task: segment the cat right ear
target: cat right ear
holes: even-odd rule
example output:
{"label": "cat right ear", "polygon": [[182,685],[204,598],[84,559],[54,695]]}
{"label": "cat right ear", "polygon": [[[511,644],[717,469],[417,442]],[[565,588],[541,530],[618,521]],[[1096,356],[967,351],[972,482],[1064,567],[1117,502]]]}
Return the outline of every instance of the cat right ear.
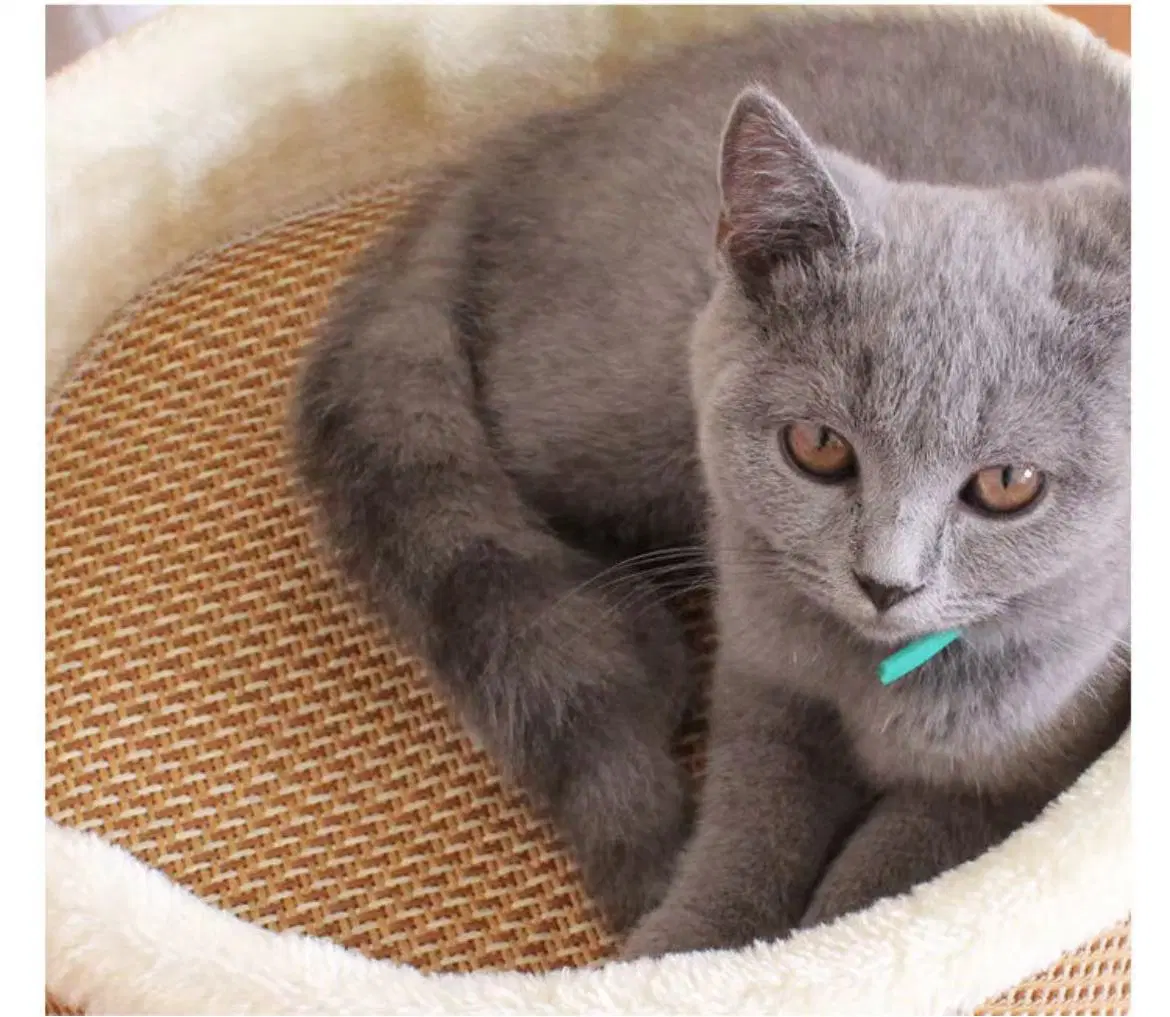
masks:
{"label": "cat right ear", "polygon": [[716,243],[741,281],[753,289],[765,282],[773,269],[785,261],[808,260],[814,253],[850,250],[856,238],[856,228],[848,205],[813,145],[793,116],[762,87],[749,87],[738,96],[724,129],[720,153],[719,180],[722,204]]}
{"label": "cat right ear", "polygon": [[1079,168],[1032,188],[1031,201],[1035,208],[1037,195],[1041,199],[1040,208],[1055,242],[1055,259],[1053,267],[1053,291],[1058,301],[1083,318],[1118,321],[1128,319],[1131,260],[1131,200],[1129,183],[1111,171]]}

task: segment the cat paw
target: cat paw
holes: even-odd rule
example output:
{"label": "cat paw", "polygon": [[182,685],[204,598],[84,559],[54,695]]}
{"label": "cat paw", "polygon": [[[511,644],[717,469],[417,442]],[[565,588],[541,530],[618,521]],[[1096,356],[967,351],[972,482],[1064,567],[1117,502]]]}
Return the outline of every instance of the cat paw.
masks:
{"label": "cat paw", "polygon": [[[618,958],[625,961],[677,953],[740,949],[760,941],[772,942],[783,938],[792,930],[791,922],[780,909],[760,910],[758,898],[737,900],[734,893],[719,893],[715,887],[717,876],[702,880],[676,880],[665,902],[642,919],[628,936]],[[684,874],[692,877],[696,870],[691,869]]]}
{"label": "cat paw", "polygon": [[814,900],[798,922],[798,928],[804,931],[821,925],[830,924],[845,913],[842,909],[827,901]]}
{"label": "cat paw", "polygon": [[681,837],[673,849],[664,850],[656,858],[639,852],[637,857],[621,859],[611,864],[590,866],[585,875],[585,889],[599,909],[607,927],[615,934],[625,933],[645,915],[657,907],[666,896],[674,860],[681,848]]}
{"label": "cat paw", "polygon": [[561,827],[580,866],[586,891],[598,906],[608,927],[615,933],[623,933],[664,900],[677,863],[693,824],[693,800],[681,769],[668,752],[644,753],[638,767],[616,766],[614,757],[589,775],[563,804]]}
{"label": "cat paw", "polygon": [[715,924],[672,907],[667,904],[648,914],[633,930],[622,947],[618,959],[622,961],[661,957],[669,954],[740,948],[753,942],[756,938],[747,927],[737,928],[721,928]]}
{"label": "cat paw", "polygon": [[673,953],[684,953],[711,948],[707,937],[690,934],[691,930],[659,917],[658,912],[653,912],[635,927],[622,946],[617,959],[626,962],[647,958],[657,958]]}
{"label": "cat paw", "polygon": [[829,924],[849,914],[866,909],[881,898],[882,894],[876,890],[869,892],[857,887],[833,887],[827,879],[813,895],[798,925],[798,929],[808,929]]}

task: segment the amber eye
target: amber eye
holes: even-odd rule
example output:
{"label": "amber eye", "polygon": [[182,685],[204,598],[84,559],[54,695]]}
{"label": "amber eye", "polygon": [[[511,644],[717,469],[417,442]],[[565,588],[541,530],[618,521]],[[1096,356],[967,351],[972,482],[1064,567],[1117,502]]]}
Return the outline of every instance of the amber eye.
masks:
{"label": "amber eye", "polygon": [[985,513],[995,515],[1008,515],[1020,512],[1035,503],[1044,490],[1044,474],[1034,467],[1009,465],[985,468],[972,476],[962,492],[962,499],[973,507]]}
{"label": "amber eye", "polygon": [[784,446],[789,457],[796,466],[806,473],[822,481],[837,482],[853,477],[856,472],[856,461],[854,451],[850,444],[833,430],[817,424],[797,423],[788,426],[783,433]]}

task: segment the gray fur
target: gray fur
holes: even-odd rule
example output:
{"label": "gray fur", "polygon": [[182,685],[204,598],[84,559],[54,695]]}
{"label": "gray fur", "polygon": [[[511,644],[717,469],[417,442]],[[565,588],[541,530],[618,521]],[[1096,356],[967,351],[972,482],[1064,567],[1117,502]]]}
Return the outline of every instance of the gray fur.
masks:
{"label": "gray fur", "polygon": [[[485,144],[472,162],[441,174],[409,227],[376,247],[344,286],[308,359],[297,395],[295,434],[300,471],[320,504],[330,542],[380,613],[432,661],[439,685],[500,762],[555,818],[612,924],[633,929],[627,956],[737,944],[831,918],[913,885],[985,849],[1038,811],[1115,738],[1128,720],[1128,588],[1129,98],[1124,84],[1085,74],[1068,44],[945,13],[924,16],[885,14],[763,20],[751,34],[692,49],[585,106],[536,118]],[[668,746],[695,684],[676,621],[648,578],[612,562],[639,552],[650,578],[686,586],[714,562],[720,648],[712,692],[711,758],[693,837],[687,789]],[[964,507],[957,495],[975,469],[1007,462],[1037,464],[1049,477],[1043,498],[1019,519],[989,520]],[[777,435],[793,419],[830,425],[857,448],[860,477],[837,486],[811,482],[784,459]],[[956,625],[965,639],[895,686],[877,683],[876,663],[900,641]],[[852,573],[919,591],[879,613]]]}

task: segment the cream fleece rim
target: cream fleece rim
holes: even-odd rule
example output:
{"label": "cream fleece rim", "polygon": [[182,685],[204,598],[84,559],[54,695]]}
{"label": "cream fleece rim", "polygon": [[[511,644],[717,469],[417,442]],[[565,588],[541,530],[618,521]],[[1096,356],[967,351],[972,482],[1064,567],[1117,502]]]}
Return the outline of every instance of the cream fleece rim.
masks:
{"label": "cream fleece rim", "polygon": [[[668,46],[715,32],[758,13],[742,9],[473,9],[417,8],[174,8],[50,81],[47,100],[48,265],[47,395],[55,392],[102,321],[160,276],[199,251],[337,194],[412,170],[458,147],[459,139],[526,111],[550,93],[531,86],[556,67],[563,98],[593,88],[606,74]],[[542,976],[495,974],[425,976],[393,963],[372,961],[323,940],[268,932],[216,911],[120,850],[47,821],[47,986],[54,997],[92,1013],[856,1013],[937,1013],[976,1006],[1122,918],[1129,911],[1129,733],[1065,795],[998,849],[896,900],[780,944]],[[1012,18],[1023,32],[1057,33],[1103,73],[1129,79],[1129,60],[1098,43],[1080,26],[1041,9],[999,8],[960,16]],[[297,149],[333,153],[330,159],[271,159],[291,137]],[[256,38],[266,40],[263,65],[253,59]],[[834,12],[808,10],[787,16],[835,17]]]}

